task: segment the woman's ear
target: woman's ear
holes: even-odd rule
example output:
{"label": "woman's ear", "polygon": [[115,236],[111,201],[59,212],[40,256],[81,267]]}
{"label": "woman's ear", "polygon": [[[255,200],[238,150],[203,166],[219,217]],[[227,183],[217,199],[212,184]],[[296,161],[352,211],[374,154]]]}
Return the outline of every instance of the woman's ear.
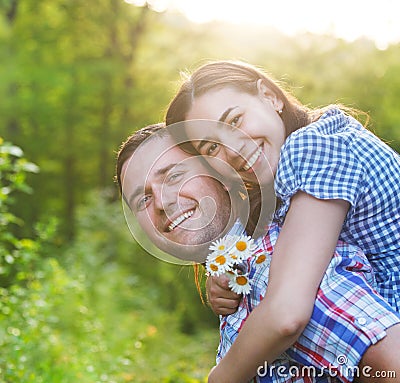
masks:
{"label": "woman's ear", "polygon": [[257,88],[259,97],[263,99],[265,99],[271,103],[274,109],[278,112],[282,111],[284,105],[283,101],[279,98],[277,96],[264,82],[262,79],[258,79],[257,82]]}

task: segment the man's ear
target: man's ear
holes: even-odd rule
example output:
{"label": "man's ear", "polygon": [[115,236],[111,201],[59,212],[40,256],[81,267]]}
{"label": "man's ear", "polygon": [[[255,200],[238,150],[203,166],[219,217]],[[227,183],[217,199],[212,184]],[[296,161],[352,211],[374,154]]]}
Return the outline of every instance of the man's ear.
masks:
{"label": "man's ear", "polygon": [[257,88],[259,97],[263,99],[265,99],[271,103],[273,107],[277,112],[282,111],[284,105],[283,101],[279,98],[277,96],[264,82],[262,79],[258,79],[257,82]]}

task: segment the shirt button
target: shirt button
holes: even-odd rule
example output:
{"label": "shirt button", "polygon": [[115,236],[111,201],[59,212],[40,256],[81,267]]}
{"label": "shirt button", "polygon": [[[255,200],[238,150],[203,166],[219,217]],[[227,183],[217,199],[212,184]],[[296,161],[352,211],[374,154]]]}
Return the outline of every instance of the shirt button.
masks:
{"label": "shirt button", "polygon": [[365,317],[361,317],[357,319],[358,324],[362,326],[366,325],[367,323],[367,319]]}

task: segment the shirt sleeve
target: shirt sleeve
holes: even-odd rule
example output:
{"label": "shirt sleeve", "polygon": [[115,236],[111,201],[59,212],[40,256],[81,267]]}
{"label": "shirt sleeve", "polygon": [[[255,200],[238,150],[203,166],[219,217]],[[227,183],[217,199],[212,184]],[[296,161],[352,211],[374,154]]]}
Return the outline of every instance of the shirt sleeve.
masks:
{"label": "shirt sleeve", "polygon": [[322,132],[317,128],[308,127],[295,132],[289,137],[282,148],[280,160],[275,181],[275,185],[277,196],[282,199],[285,215],[289,206],[288,200],[298,191],[303,191],[319,199],[342,199],[347,201],[354,207],[364,188],[364,172],[361,162],[357,159],[352,147],[356,136],[347,132]]}

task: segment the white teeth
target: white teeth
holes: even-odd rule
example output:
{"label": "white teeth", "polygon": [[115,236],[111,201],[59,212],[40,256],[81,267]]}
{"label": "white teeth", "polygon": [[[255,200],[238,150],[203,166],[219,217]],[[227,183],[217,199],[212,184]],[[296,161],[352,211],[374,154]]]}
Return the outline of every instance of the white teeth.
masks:
{"label": "white teeth", "polygon": [[262,151],[262,147],[261,145],[253,155],[252,155],[243,168],[244,171],[246,171],[250,169],[255,163],[258,159]]}
{"label": "white teeth", "polygon": [[194,214],[194,210],[193,210],[186,212],[181,215],[174,220],[168,227],[168,230],[171,231],[177,226],[185,220],[192,216]]}

